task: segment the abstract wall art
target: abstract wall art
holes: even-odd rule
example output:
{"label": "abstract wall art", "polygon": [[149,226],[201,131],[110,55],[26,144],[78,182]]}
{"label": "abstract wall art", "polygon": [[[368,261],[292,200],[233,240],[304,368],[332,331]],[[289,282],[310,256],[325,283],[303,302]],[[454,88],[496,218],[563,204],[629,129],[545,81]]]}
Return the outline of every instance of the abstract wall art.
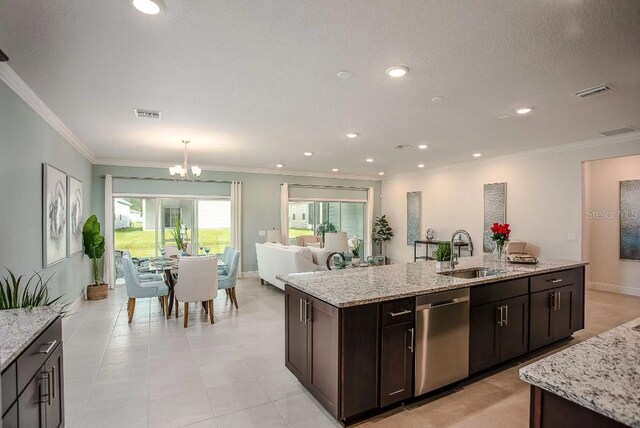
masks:
{"label": "abstract wall art", "polygon": [[415,192],[407,192],[407,245],[413,246],[415,240],[421,240],[421,203],[422,195],[420,190]]}
{"label": "abstract wall art", "polygon": [[68,215],[68,236],[69,240],[68,245],[68,256],[72,255],[82,251],[82,230],[84,217],[83,216],[83,183],[72,176],[68,175],[67,187]]}
{"label": "abstract wall art", "polygon": [[48,267],[66,258],[67,252],[67,231],[66,227],[67,223],[67,178],[65,173],[52,166],[47,164],[43,164],[43,267]]}
{"label": "abstract wall art", "polygon": [[507,182],[501,183],[484,184],[484,218],[483,241],[483,252],[489,252],[493,251],[493,247],[490,230],[494,222],[495,223],[506,223],[506,198]]}
{"label": "abstract wall art", "polygon": [[640,261],[640,180],[620,181],[620,259],[633,260]]}

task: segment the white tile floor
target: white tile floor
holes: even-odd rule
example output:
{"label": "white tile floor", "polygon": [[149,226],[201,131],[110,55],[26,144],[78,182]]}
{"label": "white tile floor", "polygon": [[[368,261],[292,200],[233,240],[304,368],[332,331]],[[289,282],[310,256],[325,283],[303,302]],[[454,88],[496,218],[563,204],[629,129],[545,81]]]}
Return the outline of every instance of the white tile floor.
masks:
{"label": "white tile floor", "polygon": [[[306,428],[339,426],[300,385],[284,366],[284,347],[283,296],[281,291],[271,286],[261,286],[256,278],[240,280],[237,288],[240,310],[232,309],[225,293],[220,293],[215,302],[216,325],[211,325],[199,307],[190,311],[190,326],[184,330],[182,318],[166,320],[156,299],[142,299],[137,302],[133,324],[127,324],[126,297],[123,287],[111,292],[107,300],[95,302],[83,301],[75,313],[64,321],[65,395],[66,427],[105,427],[273,427]],[[380,427],[509,426],[527,426],[528,402],[528,386],[517,379],[517,364],[450,392],[440,399],[428,399],[372,419],[363,425]],[[587,303],[587,329],[576,336],[579,341],[640,315],[640,299],[589,291]]]}

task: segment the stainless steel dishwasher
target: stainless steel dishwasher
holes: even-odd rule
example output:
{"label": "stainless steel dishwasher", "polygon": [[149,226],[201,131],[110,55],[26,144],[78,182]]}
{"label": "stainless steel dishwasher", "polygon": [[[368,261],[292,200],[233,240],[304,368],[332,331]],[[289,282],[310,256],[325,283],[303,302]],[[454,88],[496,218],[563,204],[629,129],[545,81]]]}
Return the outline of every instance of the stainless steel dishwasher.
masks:
{"label": "stainless steel dishwasher", "polygon": [[416,330],[415,353],[415,397],[420,395],[468,377],[469,369],[469,289],[467,288],[416,297]]}

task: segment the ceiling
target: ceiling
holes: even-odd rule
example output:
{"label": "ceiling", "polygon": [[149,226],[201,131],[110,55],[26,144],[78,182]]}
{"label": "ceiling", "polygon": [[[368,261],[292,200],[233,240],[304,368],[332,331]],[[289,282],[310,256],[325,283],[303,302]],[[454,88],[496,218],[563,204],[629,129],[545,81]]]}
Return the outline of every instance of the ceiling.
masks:
{"label": "ceiling", "polygon": [[[101,163],[180,163],[182,156],[182,139],[190,139],[190,162],[203,166],[272,169],[281,162],[286,170],[330,175],[333,167],[341,174],[377,177],[380,170],[389,175],[416,170],[419,162],[430,168],[470,161],[472,152],[482,152],[484,158],[597,138],[600,131],[640,124],[640,2],[636,0],[485,0],[481,1],[371,0],[226,0],[165,0],[166,10],[153,17],[134,10],[129,0],[1,0],[0,5],[0,48],[10,56],[9,64]],[[612,93],[582,100],[570,93],[605,82],[618,89]],[[162,110],[161,121],[135,118],[133,108]],[[384,73],[388,67],[401,64],[411,69],[405,77],[393,80]],[[512,110],[523,105],[536,107],[529,115],[516,117]],[[344,80],[335,76],[339,70],[350,70],[352,77]],[[415,148],[399,151],[391,147],[407,143]],[[350,141],[344,134],[357,131],[361,136]],[[421,142],[430,145],[427,150],[416,149]],[[444,96],[445,101],[431,102],[435,96]]]}

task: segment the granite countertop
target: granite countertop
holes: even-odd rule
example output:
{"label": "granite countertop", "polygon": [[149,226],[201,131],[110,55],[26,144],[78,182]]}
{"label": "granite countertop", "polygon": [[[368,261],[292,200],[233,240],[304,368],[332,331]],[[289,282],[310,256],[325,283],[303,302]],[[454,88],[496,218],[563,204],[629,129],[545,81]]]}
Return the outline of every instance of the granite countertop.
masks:
{"label": "granite countertop", "polygon": [[640,427],[640,332],[632,329],[640,324],[640,317],[632,321],[615,328],[520,369],[520,376],[522,380],[631,427]]}
{"label": "granite countertop", "polygon": [[32,341],[54,321],[59,315],[59,308],[43,307],[8,310],[0,310],[0,372],[6,368],[30,345]]}
{"label": "granite countertop", "polygon": [[[436,271],[434,261],[424,261],[363,268],[352,268],[341,270],[323,271],[280,275],[276,277],[291,286],[337,307],[346,307],[372,303],[406,297],[433,293],[518,278],[586,265],[587,263],[576,261],[550,260],[541,260],[537,265],[503,264],[502,269],[504,273],[482,278],[466,279],[440,275]],[[495,269],[500,267],[491,255],[460,258],[456,270],[480,267]]]}

